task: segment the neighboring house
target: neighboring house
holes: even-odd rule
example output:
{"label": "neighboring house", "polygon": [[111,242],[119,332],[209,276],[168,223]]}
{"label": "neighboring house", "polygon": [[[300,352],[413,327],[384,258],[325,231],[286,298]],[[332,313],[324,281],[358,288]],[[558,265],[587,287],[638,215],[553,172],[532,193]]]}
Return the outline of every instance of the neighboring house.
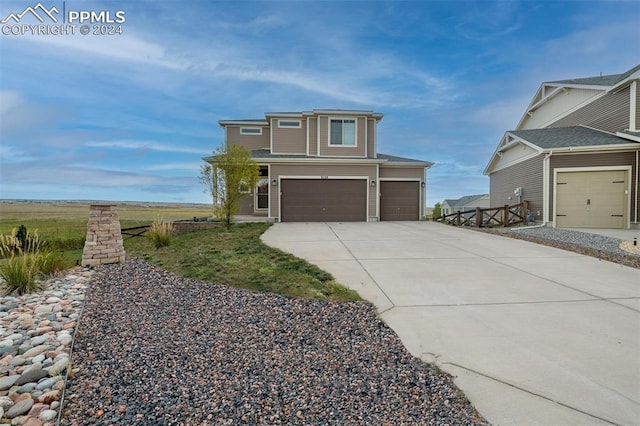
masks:
{"label": "neighboring house", "polygon": [[639,174],[640,138],[640,64],[625,73],[542,83],[515,130],[507,131],[492,156],[485,170],[490,179],[491,206],[517,203],[516,189],[520,188],[521,198],[529,202],[529,209],[536,219],[557,227],[628,228],[640,228]]}
{"label": "neighboring house", "polygon": [[[265,114],[265,119],[251,120],[222,120],[218,122],[225,130],[225,145],[236,144],[246,148],[260,167],[260,181],[254,191],[243,200],[240,214],[261,215],[282,222],[305,221],[350,221],[419,220],[424,214],[426,183],[426,170],[434,163],[377,153],[377,125],[384,115],[372,111],[316,109],[312,111],[294,112],[270,112]],[[204,161],[212,161],[211,156]]]}
{"label": "neighboring house", "polygon": [[464,196],[458,199],[445,199],[441,206],[442,215],[452,214],[461,211],[467,211],[474,210],[477,208],[490,208],[490,194],[480,194],[478,195],[474,195]]}

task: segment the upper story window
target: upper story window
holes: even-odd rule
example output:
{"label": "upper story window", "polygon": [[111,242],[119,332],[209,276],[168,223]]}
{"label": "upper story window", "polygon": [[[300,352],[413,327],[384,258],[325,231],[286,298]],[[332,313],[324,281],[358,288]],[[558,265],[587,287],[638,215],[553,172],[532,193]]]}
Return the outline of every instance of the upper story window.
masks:
{"label": "upper story window", "polygon": [[262,135],[262,128],[260,127],[241,127],[240,130],[240,134],[245,135]]}
{"label": "upper story window", "polygon": [[330,119],[330,124],[329,134],[330,136],[329,145],[346,146],[356,146],[356,119]]}
{"label": "upper story window", "polygon": [[301,128],[301,120],[278,120],[278,127],[281,128]]}

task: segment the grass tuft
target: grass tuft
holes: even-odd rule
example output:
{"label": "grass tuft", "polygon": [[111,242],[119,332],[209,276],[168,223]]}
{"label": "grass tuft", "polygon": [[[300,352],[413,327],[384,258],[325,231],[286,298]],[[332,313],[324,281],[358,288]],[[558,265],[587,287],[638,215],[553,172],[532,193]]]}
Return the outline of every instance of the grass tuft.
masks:
{"label": "grass tuft", "polygon": [[146,234],[151,240],[156,249],[167,246],[170,244],[173,234],[173,226],[171,222],[165,221],[159,218],[157,218],[152,224],[149,230]]}
{"label": "grass tuft", "polygon": [[13,255],[9,258],[2,261],[0,265],[0,277],[4,280],[3,287],[3,291],[4,295],[15,294],[21,295],[42,289],[39,279],[42,274],[40,268],[42,261],[42,254],[24,254],[22,255]]}

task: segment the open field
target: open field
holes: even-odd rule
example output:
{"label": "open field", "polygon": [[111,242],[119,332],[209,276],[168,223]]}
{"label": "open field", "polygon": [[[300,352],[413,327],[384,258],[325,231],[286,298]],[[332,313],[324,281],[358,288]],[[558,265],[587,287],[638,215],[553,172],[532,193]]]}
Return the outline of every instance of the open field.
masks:
{"label": "open field", "polygon": [[[90,202],[48,201],[50,202],[28,201],[9,202],[5,200],[0,202],[0,234],[10,233],[13,228],[24,224],[30,231],[37,230],[42,239],[73,239],[85,237]],[[118,207],[118,212],[122,228],[152,223],[151,222],[158,217],[168,220],[187,219],[194,217],[211,216],[211,207],[206,205],[190,204],[131,203],[122,203],[114,202]]]}

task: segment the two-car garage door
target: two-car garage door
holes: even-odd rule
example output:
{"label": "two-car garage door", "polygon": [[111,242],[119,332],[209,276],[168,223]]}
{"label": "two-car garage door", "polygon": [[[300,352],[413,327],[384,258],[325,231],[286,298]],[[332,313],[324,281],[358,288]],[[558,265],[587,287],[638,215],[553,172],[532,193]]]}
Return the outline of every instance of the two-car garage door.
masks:
{"label": "two-car garage door", "polygon": [[[281,222],[326,222],[349,221],[367,221],[368,180],[363,179],[280,179],[280,193]],[[419,181],[380,181],[380,220],[419,220],[420,185]],[[374,186],[370,190],[377,190]]]}
{"label": "two-car garage door", "polygon": [[584,171],[558,172],[556,178],[556,226],[563,228],[571,227],[602,228],[626,228],[628,207],[627,203],[628,197],[628,189],[627,172],[623,170],[605,170],[603,171]]}
{"label": "two-car garage door", "polygon": [[281,222],[325,222],[348,221],[367,221],[367,181],[363,179],[281,179]]}

